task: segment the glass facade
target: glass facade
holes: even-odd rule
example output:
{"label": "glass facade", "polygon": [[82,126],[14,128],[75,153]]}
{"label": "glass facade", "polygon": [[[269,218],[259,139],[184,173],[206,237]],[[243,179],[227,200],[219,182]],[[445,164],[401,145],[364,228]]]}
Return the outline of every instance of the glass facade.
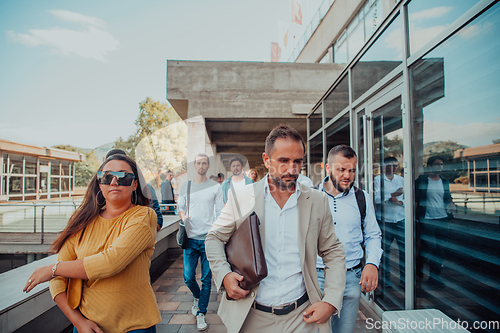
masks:
{"label": "glass facade", "polygon": [[[380,22],[370,43],[357,48],[366,50],[356,63],[350,64],[341,75],[353,79],[349,82],[340,79],[329,89],[332,93],[324,97],[325,122],[318,135],[309,138],[309,156],[320,164],[326,156],[319,155],[339,143],[349,143],[358,153],[358,184],[369,193],[375,203],[377,219],[383,234],[382,245],[384,252],[379,268],[379,284],[374,293],[373,309],[380,314],[392,310],[437,309],[452,319],[466,321],[470,332],[498,332],[500,327],[472,327],[474,321],[497,321],[500,316],[500,285],[497,277],[500,272],[500,233],[499,224],[500,198],[500,89],[500,3],[493,1],[444,1],[415,0],[398,3],[389,17],[369,16]],[[349,57],[349,37],[355,35],[360,21],[359,16],[353,20],[335,51],[340,52],[342,43],[346,43],[345,58]],[[311,163],[310,175],[315,177],[315,184],[320,181],[321,171],[313,172]],[[370,2],[369,12],[378,8],[378,1]],[[341,91],[352,98],[346,102]],[[403,30],[403,22],[408,22],[408,31]]]}
{"label": "glass facade", "polygon": [[1,183],[0,190],[0,200],[34,200],[44,198],[65,197],[69,196],[73,190],[74,174],[73,170],[74,162],[65,160],[60,160],[54,159],[50,160],[37,158],[36,156],[24,155],[7,152],[2,152],[0,156],[2,165],[0,176]]}

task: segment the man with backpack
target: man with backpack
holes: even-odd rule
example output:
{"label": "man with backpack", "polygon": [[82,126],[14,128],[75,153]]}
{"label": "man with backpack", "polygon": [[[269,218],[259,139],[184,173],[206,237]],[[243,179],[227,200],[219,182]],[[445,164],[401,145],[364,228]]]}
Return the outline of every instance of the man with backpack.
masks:
{"label": "man with backpack", "polygon": [[[319,186],[319,190],[326,192],[335,227],[339,240],[343,243],[346,255],[346,286],[343,297],[343,306],[338,316],[332,316],[332,332],[347,333],[354,332],[355,324],[357,316],[361,291],[370,292],[376,289],[378,282],[378,268],[382,254],[381,243],[381,232],[376,219],[373,203],[369,195],[364,191],[353,186],[356,173],[357,159],[355,151],[347,145],[337,145],[330,150],[326,167],[327,176]],[[324,267],[322,259],[318,256],[317,265],[318,277],[321,289],[323,288],[324,278]],[[365,250],[367,256],[364,264]]]}

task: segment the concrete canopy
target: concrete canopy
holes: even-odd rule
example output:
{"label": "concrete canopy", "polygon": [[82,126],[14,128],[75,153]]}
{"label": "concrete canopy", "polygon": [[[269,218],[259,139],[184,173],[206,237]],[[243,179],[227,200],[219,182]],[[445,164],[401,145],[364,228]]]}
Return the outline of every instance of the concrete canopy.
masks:
{"label": "concrete canopy", "polygon": [[167,99],[183,120],[202,116],[210,143],[215,149],[214,153],[221,154],[224,165],[228,169],[227,161],[231,158],[231,154],[241,154],[246,156],[251,168],[262,166],[262,154],[266,137],[273,128],[281,123],[287,124],[297,129],[306,140],[307,136],[306,116],[342,71],[343,66],[335,64],[316,64],[245,62],[217,62],[168,60],[167,65]]}

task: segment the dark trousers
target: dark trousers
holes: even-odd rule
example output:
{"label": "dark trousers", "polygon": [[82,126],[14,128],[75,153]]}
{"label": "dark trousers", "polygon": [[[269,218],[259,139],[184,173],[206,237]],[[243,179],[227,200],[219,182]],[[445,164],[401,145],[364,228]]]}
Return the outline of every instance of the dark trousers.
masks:
{"label": "dark trousers", "polygon": [[419,222],[417,222],[417,236],[419,237],[417,240],[417,257],[416,262],[417,276],[423,277],[423,267],[426,262],[428,263],[431,278],[435,278],[440,275],[448,237],[449,231],[449,218],[445,218],[441,219],[430,219],[432,220],[423,219]]}
{"label": "dark trousers", "polygon": [[385,281],[389,281],[391,272],[390,271],[390,257],[391,245],[395,239],[398,247],[399,257],[399,274],[402,282],[404,281],[405,273],[405,237],[404,233],[405,227],[405,222],[406,221],[402,220],[395,223],[387,222],[383,223],[379,221],[379,225],[382,225],[383,241],[382,239],[383,257],[382,265],[384,272]]}
{"label": "dark trousers", "polygon": [[[166,207],[165,208],[165,212],[164,210],[163,215],[175,215],[175,208],[172,206],[168,206]],[[175,200],[162,200],[162,204],[174,204],[176,203]]]}

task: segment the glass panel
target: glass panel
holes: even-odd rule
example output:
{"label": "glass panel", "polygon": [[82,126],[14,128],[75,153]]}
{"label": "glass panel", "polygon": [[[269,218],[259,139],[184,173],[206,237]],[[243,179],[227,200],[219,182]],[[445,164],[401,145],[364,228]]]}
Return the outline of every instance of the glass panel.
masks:
{"label": "glass panel", "polygon": [[66,176],[70,175],[70,173],[69,168],[70,164],[71,163],[67,162],[64,161],[60,163],[62,164],[61,167],[61,175],[66,175]]}
{"label": "glass panel", "polygon": [[423,46],[434,38],[480,0],[463,0],[459,1],[453,0],[441,0],[437,2],[432,0],[414,0],[408,4],[410,47],[410,55],[415,53]]}
{"label": "glass panel", "polygon": [[358,152],[357,150],[358,158],[358,173],[359,187],[366,190],[365,186],[365,182],[364,151],[364,127],[363,116],[366,111],[363,110],[357,114],[358,132]]}
{"label": "glass panel", "polygon": [[69,185],[70,179],[68,178],[62,178],[61,181],[61,191],[64,192],[68,192],[69,190]]}
{"label": "glass panel", "polygon": [[48,173],[42,172],[41,174],[40,172],[39,185],[39,191],[42,193],[47,193],[48,191]]}
{"label": "glass panel", "polygon": [[382,9],[382,1],[377,1],[373,4],[369,5],[364,9],[368,11],[365,18],[365,34],[367,41],[381,24],[384,17]]}
{"label": "glass panel", "polygon": [[10,177],[9,188],[9,193],[10,195],[15,194],[22,194],[22,184],[23,178],[21,177],[12,177],[14,176]]}
{"label": "glass panel", "polygon": [[327,155],[331,148],[338,145],[343,144],[350,146],[350,131],[349,112],[346,112],[341,118],[331,125],[326,129],[327,147]]}
{"label": "glass panel", "polygon": [[475,171],[487,171],[488,169],[487,163],[487,159],[485,158],[480,158],[475,160]]}
{"label": "glass panel", "polygon": [[36,174],[36,158],[30,157],[25,157],[25,174]]}
{"label": "glass panel", "polygon": [[350,62],[362,48],[365,42],[364,33],[364,25],[362,20],[349,34],[348,39],[348,61]]}
{"label": "glass panel", "polygon": [[4,176],[2,178],[2,191],[1,195],[7,195],[7,178],[8,177]]}
{"label": "glass panel", "polygon": [[347,44],[348,43],[344,42],[340,44],[336,44],[334,47],[334,62],[338,64],[347,64],[348,60],[347,53]]}
{"label": "glass panel", "polygon": [[310,135],[312,135],[318,130],[322,127],[322,107],[321,105],[310,115],[309,119]]}
{"label": "glass panel", "polygon": [[59,189],[60,179],[55,177],[51,177],[50,190],[50,192],[59,192]]}
{"label": "glass panel", "polygon": [[375,42],[355,65],[352,70],[353,88],[353,96],[355,100],[383,78],[394,69],[402,63],[402,35],[401,20],[399,14],[378,38]]}
{"label": "glass panel", "polygon": [[382,232],[382,242],[383,254],[380,269],[380,282],[375,292],[375,301],[385,310],[404,310],[405,255],[404,244],[405,217],[404,208],[404,196],[403,192],[404,180],[402,176],[403,146],[403,139],[401,105],[401,96],[397,98],[382,106],[373,113],[373,155],[374,181],[373,186],[377,220]]}
{"label": "glass panel", "polygon": [[490,187],[493,188],[498,188],[499,186],[499,173],[493,173],[491,174],[490,175]]}
{"label": "glass panel", "polygon": [[349,106],[348,76],[346,75],[339,83],[325,100],[324,102],[325,110],[325,124],[332,119],[347,107]]}
{"label": "glass panel", "polygon": [[25,177],[25,193],[36,193],[36,177]]}
{"label": "glass panel", "polygon": [[52,176],[57,175],[57,176],[60,175],[60,162],[58,161],[51,161],[51,174]]}
{"label": "glass panel", "polygon": [[8,162],[8,156],[7,154],[3,154],[3,173],[5,174],[9,172],[7,172],[8,168],[7,164]]}
{"label": "glass panel", "polygon": [[[412,106],[411,113],[413,118],[412,131],[413,158],[415,187],[416,247],[416,308],[437,308],[453,319],[472,322],[498,320],[500,292],[499,276],[500,272],[500,230],[498,226],[498,207],[500,200],[500,192],[488,190],[487,185],[490,178],[484,161],[488,158],[499,156],[500,150],[499,145],[493,144],[498,138],[500,131],[500,121],[498,110],[500,103],[500,16],[500,3],[496,3],[488,10],[420,60],[411,67]],[[460,181],[469,174],[468,165],[474,168],[468,183]]]}
{"label": "glass panel", "polygon": [[[500,158],[498,157],[493,157],[489,159],[489,170],[491,171],[500,170]],[[499,145],[500,147],[500,144]]]}
{"label": "glass panel", "polygon": [[23,174],[23,156],[21,155],[16,155],[10,154],[10,160],[9,169],[10,167],[9,173],[12,174]]}
{"label": "glass panel", "polygon": [[322,181],[325,176],[323,158],[323,148],[322,135],[319,135],[309,141],[310,157],[310,177],[314,185],[318,185]]}

